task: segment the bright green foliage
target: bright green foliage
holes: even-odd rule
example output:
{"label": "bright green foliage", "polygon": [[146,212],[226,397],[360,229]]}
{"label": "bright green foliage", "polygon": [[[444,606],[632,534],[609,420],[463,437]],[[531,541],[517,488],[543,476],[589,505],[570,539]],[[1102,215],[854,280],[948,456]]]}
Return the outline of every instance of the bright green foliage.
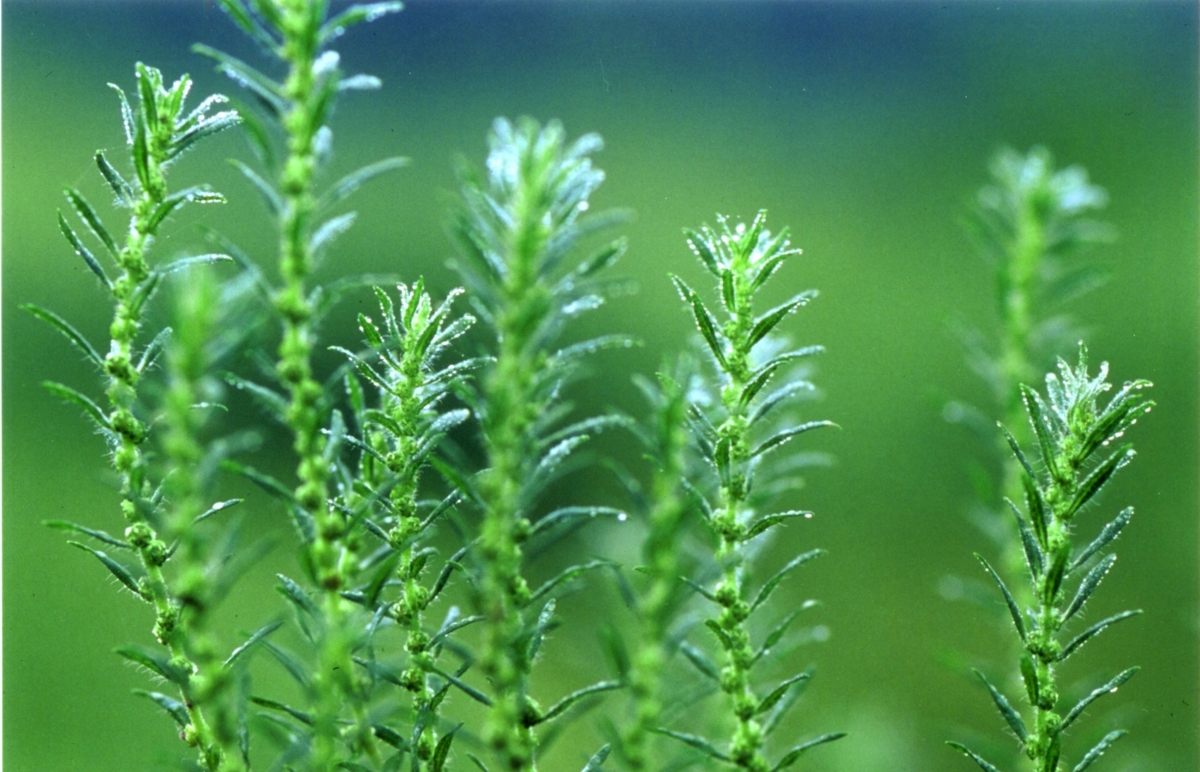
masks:
{"label": "bright green foliage", "polygon": [[[484,629],[480,666],[491,687],[490,711],[484,733],[503,770],[534,770],[538,742],[533,729],[591,692],[585,689],[570,695],[553,708],[541,710],[528,693],[528,678],[543,637],[553,621],[553,592],[560,584],[603,562],[572,567],[536,590],[528,586],[522,572],[524,542],[569,521],[593,517],[601,511],[581,507],[547,514],[535,525],[539,492],[573,466],[574,452],[596,432],[617,421],[614,417],[596,417],[561,427],[570,409],[560,395],[584,356],[606,346],[629,344],[625,338],[614,336],[578,343],[556,351],[551,348],[567,320],[602,303],[606,284],[595,276],[624,252],[624,241],[609,242],[576,264],[573,260],[583,238],[614,222],[614,214],[587,214],[589,197],[603,180],[603,173],[592,166],[590,155],[601,147],[599,136],[588,134],[568,145],[561,125],[552,122],[543,127],[528,118],[514,123],[498,118],[491,131],[486,181],[463,173],[462,206],[451,225],[462,258],[457,267],[479,314],[496,335],[495,359],[475,390],[471,402],[481,424],[488,465],[468,494],[483,510],[482,532],[472,552],[476,601]],[[531,606],[541,606],[535,621],[528,612]],[[594,690],[616,686],[606,683],[590,687]]]}
{"label": "bright green foliage", "polygon": [[[1096,561],[1132,517],[1132,508],[1125,509],[1086,546],[1078,550],[1072,541],[1073,523],[1078,514],[1089,506],[1115,473],[1131,461],[1134,453],[1130,444],[1118,444],[1125,432],[1154,406],[1143,391],[1150,383],[1142,380],[1127,382],[1102,408],[1097,401],[1109,389],[1107,362],[1093,379],[1087,372],[1086,350],[1081,345],[1077,367],[1059,361],[1059,375],[1046,375],[1046,397],[1027,387],[1022,387],[1023,404],[1035,437],[1033,464],[1011,434],[1005,433],[1023,473],[1025,509],[1011,506],[1022,541],[1033,608],[1023,612],[1006,584],[981,556],[981,563],[1003,595],[1022,646],[1020,669],[1033,719],[1028,724],[1000,691],[979,674],[997,707],[1038,772],[1056,772],[1063,768],[1060,756],[1063,735],[1091,703],[1129,680],[1139,668],[1127,669],[1081,699],[1063,714],[1058,687],[1056,667],[1110,625],[1141,613],[1130,610],[1107,618],[1070,637],[1064,637],[1066,625],[1080,612],[1116,560],[1112,553]],[[1111,733],[1080,760],[1073,772],[1083,772],[1121,733]],[[995,767],[958,743],[950,743],[971,757],[982,769],[995,772]],[[1067,589],[1077,575],[1074,591]]]}
{"label": "bright green foliage", "polygon": [[659,373],[657,382],[638,376],[633,380],[649,404],[650,412],[646,422],[629,424],[646,456],[653,463],[649,487],[644,490],[630,477],[628,486],[635,501],[635,511],[642,515],[647,530],[643,547],[643,564],[637,571],[645,577],[637,592],[635,610],[639,625],[632,655],[614,630],[607,631],[604,642],[620,676],[629,686],[633,715],[624,731],[612,732],[617,757],[630,770],[664,769],[652,735],[663,722],[664,704],[669,698],[665,675],[667,662],[677,648],[696,661],[714,681],[717,671],[702,653],[680,640],[673,626],[690,590],[678,578],[692,569],[683,546],[693,508],[685,482],[691,464],[690,437],[687,428],[687,393],[696,363],[684,357],[676,366]]}
{"label": "bright green foliage", "polygon": [[1010,149],[1001,150],[991,162],[992,183],[980,189],[969,226],[978,250],[992,268],[995,282],[997,322],[994,332],[963,331],[973,369],[983,377],[994,395],[995,407],[981,410],[975,423],[984,442],[994,447],[1001,470],[996,490],[980,492],[981,503],[993,514],[986,522],[1004,552],[1001,570],[1010,579],[1020,574],[1023,562],[1018,536],[1013,529],[1002,499],[1021,497],[1021,469],[991,429],[997,419],[1009,426],[1022,446],[1032,439],[1025,420],[1020,385],[1035,380],[1082,337],[1069,317],[1060,313],[1063,306],[1101,285],[1107,277],[1105,270],[1084,255],[1089,247],[1112,240],[1113,228],[1091,218],[1108,203],[1105,191],[1089,181],[1086,171],[1077,165],[1057,170],[1048,151],[1037,146],[1024,155]]}
{"label": "bright green foliage", "polygon": [[[327,124],[337,94],[342,90],[378,88],[378,79],[363,75],[342,77],[338,54],[327,46],[348,27],[401,9],[395,2],[353,7],[327,20],[326,0],[219,0],[234,22],[288,71],[281,83],[234,57],[201,45],[194,49],[218,61],[218,69],[245,88],[285,137],[285,149],[277,154],[258,118],[247,122],[272,179],[267,179],[243,164],[238,166],[261,195],[278,228],[280,287],[268,290],[282,327],[275,373],[287,395],[285,401],[266,387],[249,385],[277,408],[293,435],[299,485],[287,499],[305,543],[306,568],[323,595],[323,606],[314,614],[299,604],[297,613],[314,615],[312,631],[319,649],[319,667],[308,694],[313,704],[312,751],[307,760],[310,769],[325,771],[339,759],[339,719],[346,703],[354,714],[353,743],[373,758],[380,756],[365,712],[366,686],[351,663],[358,635],[349,604],[340,594],[355,584],[361,540],[355,529],[361,526],[329,503],[333,453],[323,433],[330,418],[330,391],[313,378],[311,358],[320,318],[336,294],[308,288],[310,273],[323,250],[353,223],[354,214],[328,216],[330,210],[372,177],[405,163],[394,158],[359,169],[318,194],[315,178],[331,152],[332,133]],[[292,601],[299,599],[285,584],[281,591]]]}
{"label": "bright green foliage", "polygon": [[[118,650],[176,685],[181,701],[160,693],[145,693],[180,723],[181,736],[198,750],[198,761],[205,770],[239,769],[241,758],[224,712],[214,727],[206,715],[220,682],[237,674],[215,663],[211,642],[196,633],[204,626],[192,587],[207,583],[203,578],[205,554],[193,544],[177,555],[178,541],[189,534],[204,487],[192,476],[154,475],[146,451],[154,407],[147,404],[139,387],[169,338],[171,329],[164,329],[138,352],[138,340],[151,300],[167,275],[195,264],[229,259],[223,254],[200,255],[151,266],[149,249],[163,223],[184,204],[222,202],[225,198],[201,185],[169,193],[165,174],[172,163],[198,140],[239,123],[235,111],[210,112],[226,99],[220,95],[210,96],[191,112],[184,107],[192,82],[186,74],[168,86],[158,70],[139,63],[134,103],[116,85],[133,175],[127,180],[100,151],[94,158],[119,207],[131,210],[123,244],[113,237],[96,210],[72,187],[64,192],[72,209],[117,268],[113,278],[61,211],[57,222],[69,244],[109,292],[114,306],[107,353],[103,356],[83,335],[56,313],[33,305],[24,308],[61,332],[105,374],[106,408],[72,387],[46,382],[47,390],[83,408],[105,439],[120,481],[122,514],[128,524],[124,540],[66,521],[50,521],[48,526],[84,535],[137,556],[136,568],[79,542],[72,543],[95,556],[124,587],[155,608],[154,636],[166,652],[129,654],[129,649]],[[196,416],[180,417],[174,393],[169,395],[165,406],[168,455],[195,444],[200,422]],[[178,353],[188,344],[184,341],[172,344],[171,369],[174,378],[182,377]]]}
{"label": "bright green foliage", "polygon": [[[759,539],[770,538],[785,524],[811,516],[811,512],[763,512],[778,494],[796,485],[795,473],[805,457],[787,453],[794,438],[820,427],[833,425],[828,421],[793,422],[783,405],[813,387],[804,378],[787,376],[791,365],[822,350],[817,346],[787,351],[773,332],[785,318],[808,303],[817,293],[808,290],[765,312],[755,313],[755,294],[797,249],[791,248],[786,229],[775,235],[765,229],[765,212],[760,212],[751,225],[731,225],[721,217],[717,227],[685,232],[689,246],[715,280],[720,301],[717,314],[680,277],[671,277],[699,330],[717,371],[706,390],[689,395],[688,416],[693,439],[710,468],[712,494],[696,493],[716,542],[714,558],[722,577],[713,590],[693,581],[692,585],[720,610],[704,624],[717,640],[724,660],[717,678],[735,723],[726,748],[697,736],[671,730],[661,730],[716,759],[753,772],[774,772],[791,766],[811,746],[840,738],[842,734],[828,734],[792,749],[772,765],[764,755],[765,739],[800,695],[811,674],[801,673],[761,692],[752,684],[752,670],[760,658],[752,644],[748,622],[792,570],[824,553],[818,549],[799,554],[752,592],[750,557],[757,552]],[[789,618],[762,648],[774,647],[790,622]]]}
{"label": "bright green foliage", "polygon": [[[365,641],[355,661],[376,679],[396,685],[411,695],[411,733],[396,755],[412,753],[412,770],[440,770],[453,741],[453,731],[439,737],[440,706],[452,682],[439,674],[437,659],[452,634],[480,618],[463,616],[453,607],[436,631],[426,630],[424,614],[446,586],[459,555],[446,561],[432,578],[426,573],[437,552],[429,543],[435,521],[459,501],[457,490],[442,499],[421,499],[422,477],[447,433],[470,417],[465,409],[447,409],[443,404],[454,390],[463,388],[468,374],[484,363],[479,359],[440,364],[450,345],[474,324],[473,316],[451,317],[451,304],[462,291],[456,291],[436,307],[420,281],[413,287],[399,285],[397,301],[377,287],[382,325],[360,314],[359,323],[375,360],[369,361],[347,351],[359,376],[378,394],[377,407],[368,405],[361,382],[354,374],[346,374],[347,393],[361,439],[345,433],[344,440],[361,450],[357,470],[339,464],[337,474],[342,495],[335,505],[384,544],[363,562],[364,585],[348,595],[374,614],[367,633],[373,633],[385,618],[404,628],[408,667],[394,675],[375,659],[370,640]],[[389,584],[399,587],[398,597],[386,591]]]}

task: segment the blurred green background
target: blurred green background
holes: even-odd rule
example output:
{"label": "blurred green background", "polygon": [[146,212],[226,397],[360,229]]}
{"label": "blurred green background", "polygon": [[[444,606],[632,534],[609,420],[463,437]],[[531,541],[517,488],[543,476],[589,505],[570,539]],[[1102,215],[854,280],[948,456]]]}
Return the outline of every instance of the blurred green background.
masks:
{"label": "blurred green background", "polygon": [[[1062,164],[1079,163],[1112,195],[1106,215],[1121,237],[1097,253],[1114,280],[1072,311],[1087,329],[1094,358],[1112,361],[1114,379],[1151,378],[1159,408],[1136,431],[1139,459],[1114,486],[1096,516],[1132,502],[1139,513],[1117,547],[1121,560],[1088,610],[1092,619],[1132,606],[1147,614],[1107,633],[1064,669],[1067,689],[1090,688],[1098,677],[1138,662],[1144,669],[1115,699],[1099,702],[1067,743],[1071,760],[1111,727],[1133,730],[1096,768],[1115,770],[1197,770],[1197,469],[1197,208],[1197,6],[1190,2],[416,2],[402,13],[348,34],[339,45],[346,71],[381,75],[382,93],[346,95],[335,118],[336,173],[387,155],[407,154],[414,164],[358,196],[359,222],[321,269],[324,277],[367,271],[426,276],[441,292],[453,285],[442,228],[455,153],[481,163],[486,129],[494,115],[560,117],[571,134],[599,131],[608,145],[597,161],[609,176],[594,205],[632,207],[631,249],[618,270],[641,286],[583,322],[576,334],[619,329],[644,339],[641,349],[608,355],[576,396],[581,412],[614,405],[639,412],[627,374],[652,372],[663,354],[686,344],[691,326],[665,276],[669,270],[702,281],[679,233],[722,212],[746,218],[766,206],[773,226],[789,225],[806,255],[777,278],[770,300],[816,286],[822,297],[788,324],[798,341],[828,346],[815,377],[824,397],[809,410],[844,427],[808,440],[837,459],[793,503],[818,513],[767,558],[822,545],[831,554],[787,584],[781,605],[819,597],[830,640],[792,655],[796,666],[817,663],[818,679],[794,714],[792,736],[844,729],[852,736],[803,760],[812,772],[941,772],[972,767],[941,741],[966,739],[1006,767],[1012,754],[999,718],[964,664],[1002,672],[1011,634],[987,608],[946,598],[947,576],[981,577],[971,553],[991,547],[965,516],[972,500],[968,468],[988,450],[941,416],[950,398],[988,404],[948,324],[957,317],[988,330],[995,321],[990,271],[972,252],[959,224],[996,148],[1045,144]],[[3,4],[4,759],[8,770],[125,770],[165,768],[183,749],[155,707],[128,694],[146,680],[109,653],[115,644],[150,641],[150,619],[100,568],[39,522],[60,517],[115,531],[121,527],[100,444],[73,408],[54,401],[37,384],[51,378],[98,393],[93,373],[58,335],[16,308],[30,300],[54,308],[97,340],[106,333],[107,306],[94,281],[57,232],[54,213],[66,183],[104,200],[91,158],[97,147],[119,154],[124,142],[110,80],[132,89],[135,60],[197,77],[196,94],[235,90],[188,48],[198,40],[260,62],[212,2],[9,2]],[[272,237],[255,194],[222,160],[250,154],[232,134],[209,142],[179,163],[174,184],[210,180],[232,203],[179,217],[159,245],[160,258],[198,248],[197,220],[226,232],[256,255],[270,255]],[[569,620],[551,642],[534,690],[549,701],[603,673],[594,625],[613,593],[593,586],[561,606]],[[221,612],[227,630],[253,629],[280,611],[269,576],[292,563],[291,530],[278,506],[255,499],[252,526],[282,543]],[[544,770],[575,769],[596,742],[588,719],[547,757]],[[631,555],[627,532],[598,530],[572,548],[589,553]],[[325,341],[354,345],[353,313],[374,303],[357,295],[325,330]],[[287,473],[286,441],[270,434],[260,465]],[[613,438],[610,452],[632,454],[629,443]],[[609,494],[580,485],[583,502]]]}

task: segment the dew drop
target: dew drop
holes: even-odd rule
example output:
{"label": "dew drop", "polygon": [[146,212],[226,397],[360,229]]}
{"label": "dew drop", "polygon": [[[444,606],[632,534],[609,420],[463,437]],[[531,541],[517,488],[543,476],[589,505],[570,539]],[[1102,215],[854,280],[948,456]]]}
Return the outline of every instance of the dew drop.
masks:
{"label": "dew drop", "polygon": [[579,212],[584,212],[588,210],[589,206],[589,202],[585,200],[579,202],[577,208]]}
{"label": "dew drop", "polygon": [[617,515],[617,519],[619,522],[623,522],[627,521],[628,517],[627,513],[622,512]]}
{"label": "dew drop", "polygon": [[810,519],[813,517],[813,513],[809,512],[807,512],[803,515],[806,519]]}

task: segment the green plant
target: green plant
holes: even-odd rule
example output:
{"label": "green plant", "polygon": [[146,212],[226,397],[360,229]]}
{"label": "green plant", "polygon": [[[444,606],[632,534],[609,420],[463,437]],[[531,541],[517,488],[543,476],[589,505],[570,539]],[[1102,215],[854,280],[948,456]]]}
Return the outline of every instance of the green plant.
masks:
{"label": "green plant", "polygon": [[1115,238],[1111,226],[1091,218],[1108,203],[1105,190],[1089,182],[1087,172],[1078,165],[1056,170],[1050,152],[1037,146],[1024,155],[1006,147],[997,153],[990,164],[992,182],[979,191],[968,226],[977,250],[993,270],[996,305],[996,329],[990,334],[964,328],[963,335],[972,369],[983,378],[993,395],[993,406],[982,410],[953,403],[949,415],[966,418],[969,412],[985,443],[994,448],[1000,471],[994,484],[984,485],[980,474],[980,503],[987,512],[977,520],[1002,549],[1001,570],[1006,577],[1015,578],[1024,570],[1020,540],[1007,514],[1004,500],[1021,498],[1021,469],[1002,441],[998,441],[992,429],[997,419],[1009,427],[1022,447],[1032,440],[1024,415],[1020,384],[1034,380],[1082,338],[1074,323],[1060,309],[1103,284],[1108,274],[1084,255],[1089,248]]}
{"label": "green plant", "polygon": [[[218,699],[230,669],[218,663],[204,624],[207,609],[220,593],[205,575],[206,551],[195,535],[194,524],[205,517],[200,499],[204,487],[196,468],[203,455],[196,443],[201,421],[197,413],[206,406],[192,404],[205,345],[190,335],[208,323],[201,317],[213,307],[201,298],[183,312],[182,338],[169,345],[170,388],[162,404],[147,404],[141,386],[170,337],[170,327],[162,330],[137,350],[149,303],[168,275],[200,263],[229,259],[223,254],[200,255],[152,265],[148,258],[151,245],[167,219],[186,203],[223,203],[224,197],[200,185],[169,193],[165,172],[197,141],[239,123],[235,111],[210,112],[226,98],[212,95],[188,113],[184,105],[192,82],[186,74],[168,86],[158,70],[138,62],[136,110],[116,84],[133,175],[129,181],[98,151],[95,161],[118,206],[131,210],[124,244],[118,242],[80,191],[67,187],[66,196],[76,214],[119,269],[113,279],[60,211],[57,219],[63,235],[109,293],[114,304],[108,351],[104,356],[66,320],[50,310],[30,304],[23,308],[60,331],[104,374],[107,410],[75,388],[49,381],[43,385],[52,393],[82,408],[105,439],[119,480],[122,516],[127,524],[123,539],[68,521],[48,521],[48,525],[136,555],[135,569],[80,541],[72,544],[94,555],[126,589],[155,608],[154,637],[165,651],[150,651],[135,647],[119,648],[117,653],[177,687],[180,700],[157,692],[145,692],[180,724],[182,738],[199,749],[199,761],[206,770],[237,769],[240,756],[227,711]],[[157,475],[148,461],[146,447],[156,415],[161,411],[167,428],[165,453],[176,463]]]}
{"label": "green plant", "polygon": [[713,758],[753,772],[777,772],[791,766],[811,747],[843,737],[842,733],[826,734],[792,748],[772,765],[764,758],[764,740],[777,726],[812,676],[808,671],[792,675],[758,694],[750,678],[755,667],[777,645],[800,612],[796,611],[780,620],[757,648],[752,643],[749,622],[791,571],[824,553],[818,549],[799,554],[751,591],[752,559],[765,539],[790,522],[812,516],[804,511],[763,512],[779,494],[796,486],[796,473],[807,458],[783,451],[796,436],[833,423],[822,420],[797,423],[787,419],[786,402],[813,387],[802,377],[786,377],[786,372],[798,362],[823,350],[818,345],[790,350],[772,334],[784,319],[810,302],[817,294],[810,289],[756,316],[755,295],[798,249],[791,248],[786,229],[775,235],[765,229],[765,211],[748,226],[742,222],[732,228],[724,217],[718,219],[718,229],[686,230],[687,243],[716,282],[724,320],[720,322],[695,291],[676,275],[671,277],[696,324],[715,369],[715,377],[702,382],[706,394],[691,397],[688,412],[692,437],[709,465],[695,497],[716,543],[713,556],[721,578],[712,590],[695,581],[691,586],[720,610],[703,624],[716,637],[724,660],[720,669],[696,649],[685,650],[702,673],[717,679],[735,723],[725,751],[699,736],[666,729],[661,731],[699,749]]}
{"label": "green plant", "polygon": [[[1036,468],[1009,431],[1003,433],[1021,468],[1026,511],[1010,503],[1022,544],[1033,608],[1023,612],[1004,581],[982,556],[976,556],[1001,591],[1022,645],[1020,672],[1033,716],[1028,725],[1011,703],[983,674],[976,671],[1036,772],[1059,771],[1062,737],[1093,701],[1115,690],[1135,674],[1138,668],[1128,668],[1083,697],[1063,715],[1056,668],[1107,627],[1141,612],[1127,611],[1105,618],[1068,639],[1063,637],[1064,627],[1080,612],[1115,562],[1115,553],[1101,556],[1132,518],[1133,508],[1124,508],[1088,545],[1076,550],[1072,538],[1075,519],[1134,456],[1131,444],[1117,444],[1127,430],[1154,405],[1142,391],[1151,384],[1143,380],[1128,382],[1102,408],[1097,401],[1109,389],[1107,363],[1103,363],[1096,378],[1088,374],[1085,348],[1081,346],[1076,367],[1059,360],[1059,375],[1046,375],[1046,397],[1023,385],[1021,389],[1023,404],[1036,441]],[[1083,756],[1072,772],[1083,772],[1125,732],[1114,730]],[[950,742],[988,772],[998,772],[996,767],[960,743]],[[1068,579],[1082,573],[1074,592],[1067,591]]]}

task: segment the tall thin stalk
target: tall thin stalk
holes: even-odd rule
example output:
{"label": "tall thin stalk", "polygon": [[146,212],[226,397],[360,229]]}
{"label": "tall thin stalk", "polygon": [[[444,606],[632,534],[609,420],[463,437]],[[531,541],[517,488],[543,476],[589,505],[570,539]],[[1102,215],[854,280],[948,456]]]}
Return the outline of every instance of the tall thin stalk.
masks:
{"label": "tall thin stalk", "polygon": [[[1003,579],[983,557],[976,555],[1003,595],[1022,646],[1020,670],[1031,712],[1032,723],[1027,723],[1008,698],[981,673],[976,671],[1036,772],[1059,772],[1063,735],[1096,699],[1113,692],[1136,673],[1137,667],[1127,669],[1084,696],[1068,711],[1063,711],[1057,667],[1108,626],[1141,613],[1137,610],[1122,612],[1102,620],[1068,638],[1063,628],[1080,613],[1117,558],[1111,553],[1096,560],[1128,524],[1134,509],[1124,509],[1081,549],[1073,543],[1074,520],[1080,513],[1093,508],[1094,498],[1135,455],[1130,444],[1114,446],[1131,426],[1154,406],[1142,390],[1151,385],[1143,380],[1128,382],[1102,408],[1098,405],[1100,395],[1110,390],[1107,362],[1102,364],[1096,378],[1088,375],[1085,349],[1081,345],[1077,367],[1060,361],[1058,374],[1046,375],[1046,397],[1024,385],[1021,389],[1024,409],[1035,437],[1037,467],[1032,464],[1010,432],[1003,433],[1021,469],[1025,509],[1010,505],[1020,536],[1033,608],[1023,612]],[[1114,730],[1080,758],[1072,772],[1083,772],[1126,732]],[[959,743],[950,742],[988,772],[999,772],[995,766]],[[1067,590],[1068,579],[1080,574],[1073,593]]]}

